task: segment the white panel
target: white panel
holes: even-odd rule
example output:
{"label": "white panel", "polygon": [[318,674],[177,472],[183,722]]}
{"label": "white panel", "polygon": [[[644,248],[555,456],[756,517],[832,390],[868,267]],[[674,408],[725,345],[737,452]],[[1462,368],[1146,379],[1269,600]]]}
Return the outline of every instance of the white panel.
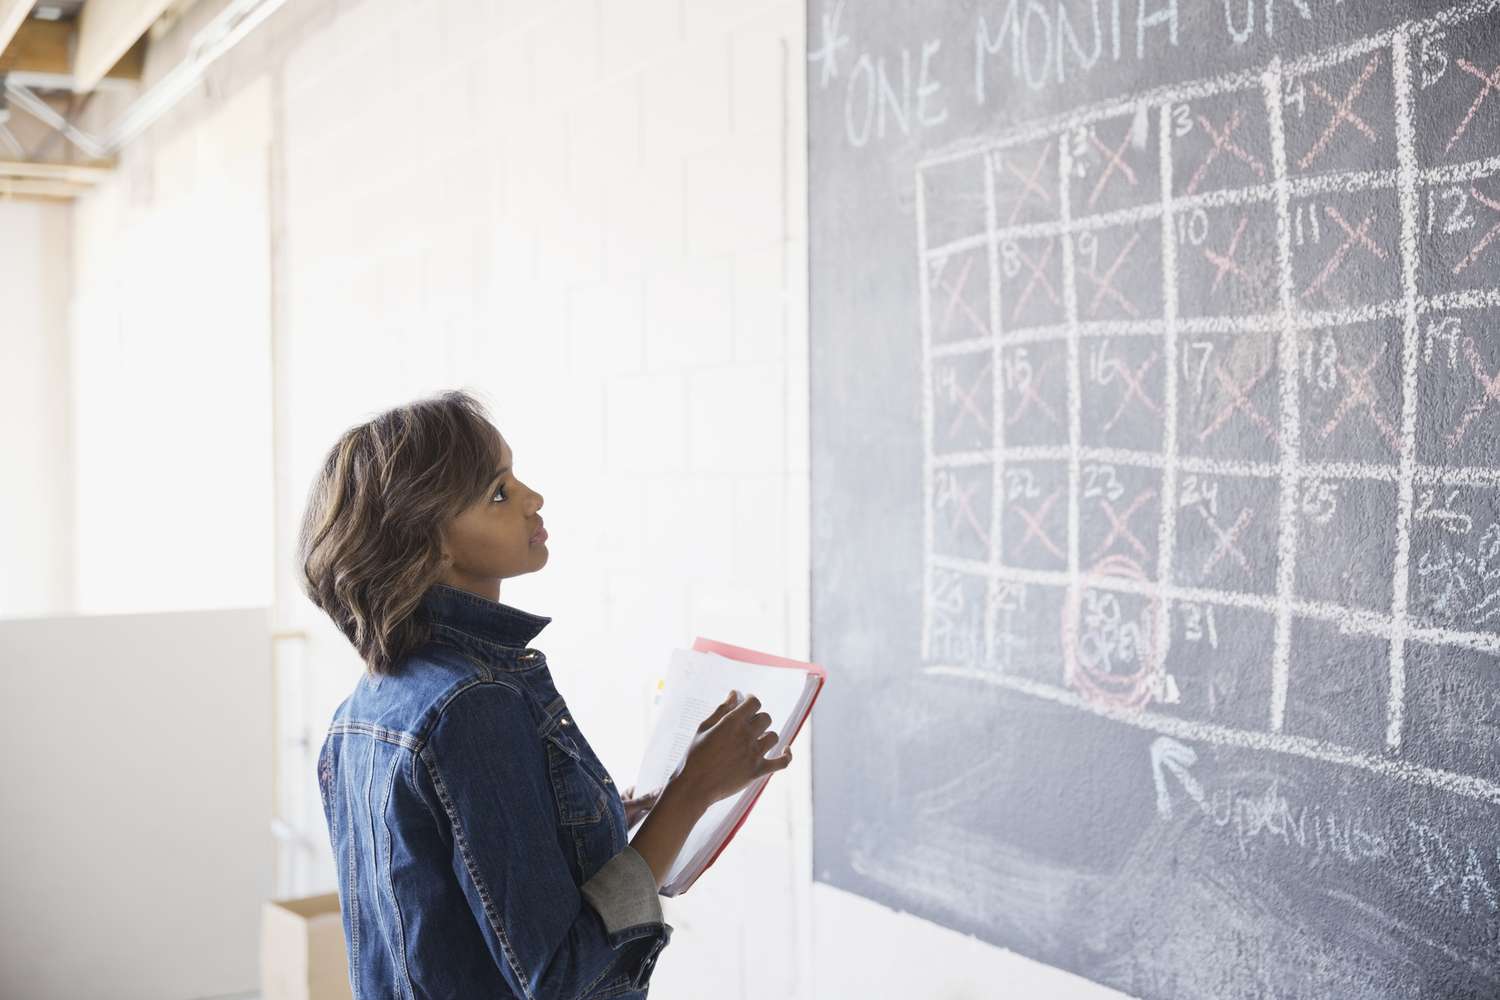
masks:
{"label": "white panel", "polygon": [[270,646],[266,608],[0,622],[0,705],[8,706],[0,750],[11,765],[0,771],[0,828],[5,829],[0,871],[0,996],[44,1000],[107,996],[115,1000],[187,1000],[256,988],[260,903],[272,894]]}

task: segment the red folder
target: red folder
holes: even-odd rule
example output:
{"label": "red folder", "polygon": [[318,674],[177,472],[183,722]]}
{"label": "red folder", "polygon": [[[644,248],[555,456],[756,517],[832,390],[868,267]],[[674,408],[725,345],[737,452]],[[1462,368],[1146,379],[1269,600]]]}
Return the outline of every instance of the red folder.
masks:
{"label": "red folder", "polygon": [[[787,658],[701,637],[695,639],[692,650],[713,653],[738,661],[776,667],[796,668],[812,674],[819,679],[806,714],[798,721],[786,746],[790,747],[806,718],[810,716],[823,686],[826,682],[826,669],[816,664]],[[753,810],[755,804],[769,782],[761,784],[744,813],[702,870],[707,871],[741,827]],[[691,887],[691,882],[681,891]]]}

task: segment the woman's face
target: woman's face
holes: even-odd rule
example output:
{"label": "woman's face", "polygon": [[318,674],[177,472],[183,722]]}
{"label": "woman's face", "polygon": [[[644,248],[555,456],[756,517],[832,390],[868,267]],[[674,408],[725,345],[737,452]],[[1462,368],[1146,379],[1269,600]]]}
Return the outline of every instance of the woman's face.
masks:
{"label": "woman's face", "polygon": [[445,554],[450,559],[439,578],[441,582],[498,602],[501,579],[533,572],[545,565],[548,557],[542,520],[536,511],[544,504],[542,495],[532,490],[513,474],[513,454],[502,436],[500,440],[502,459],[486,494],[451,521],[443,531]]}

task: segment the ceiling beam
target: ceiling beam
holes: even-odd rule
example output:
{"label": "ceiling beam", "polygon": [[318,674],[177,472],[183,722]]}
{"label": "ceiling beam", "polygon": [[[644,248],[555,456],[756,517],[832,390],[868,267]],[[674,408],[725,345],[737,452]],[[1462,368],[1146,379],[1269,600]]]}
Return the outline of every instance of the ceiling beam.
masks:
{"label": "ceiling beam", "polygon": [[71,200],[91,190],[91,185],[81,185],[58,181],[17,179],[0,176],[0,200],[19,198],[42,198],[56,200]]}
{"label": "ceiling beam", "polygon": [[71,41],[74,27],[67,21],[44,21],[29,19],[24,21],[7,47],[0,51],[0,72],[35,72],[53,74],[69,74],[71,70]]}
{"label": "ceiling beam", "polygon": [[79,14],[77,44],[72,65],[75,90],[81,92],[93,90],[112,68],[147,32],[150,27],[171,4],[172,0],[89,0]]}
{"label": "ceiling beam", "polygon": [[0,0],[0,52],[7,48],[31,11],[35,0]]}
{"label": "ceiling beam", "polygon": [[[0,48],[0,74],[9,73],[44,75],[67,79],[72,77],[72,54],[76,30],[72,21],[48,21],[31,18],[24,21],[7,47]],[[116,64],[105,77],[110,80],[141,81],[147,40],[141,38]]]}
{"label": "ceiling beam", "polygon": [[111,177],[114,162],[110,161],[88,164],[77,164],[25,161],[12,161],[0,160],[0,179],[13,180],[31,180],[61,182],[78,185],[92,185]]}

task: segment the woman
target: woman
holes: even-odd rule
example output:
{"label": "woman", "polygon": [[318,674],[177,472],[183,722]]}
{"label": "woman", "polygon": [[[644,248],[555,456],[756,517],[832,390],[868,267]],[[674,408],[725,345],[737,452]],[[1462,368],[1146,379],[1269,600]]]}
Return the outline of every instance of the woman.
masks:
{"label": "woman", "polygon": [[[367,668],[336,711],[319,757],[319,782],[337,868],[353,998],[511,997],[533,1000],[646,996],[651,971],[673,928],[663,920],[658,891],[692,827],[711,804],[790,764],[791,755],[764,757],[777,738],[756,698],[731,696],[704,720],[680,770],[658,796],[621,797],[554,685],[544,654],[528,645],[551,619],[498,602],[501,580],[538,570],[548,562],[541,496],[516,477],[512,451],[472,397],[456,390],[391,410],[347,431],[330,451],[311,490],[299,541],[307,595],[348,636]],[[643,812],[647,819],[627,843],[626,834]]]}

